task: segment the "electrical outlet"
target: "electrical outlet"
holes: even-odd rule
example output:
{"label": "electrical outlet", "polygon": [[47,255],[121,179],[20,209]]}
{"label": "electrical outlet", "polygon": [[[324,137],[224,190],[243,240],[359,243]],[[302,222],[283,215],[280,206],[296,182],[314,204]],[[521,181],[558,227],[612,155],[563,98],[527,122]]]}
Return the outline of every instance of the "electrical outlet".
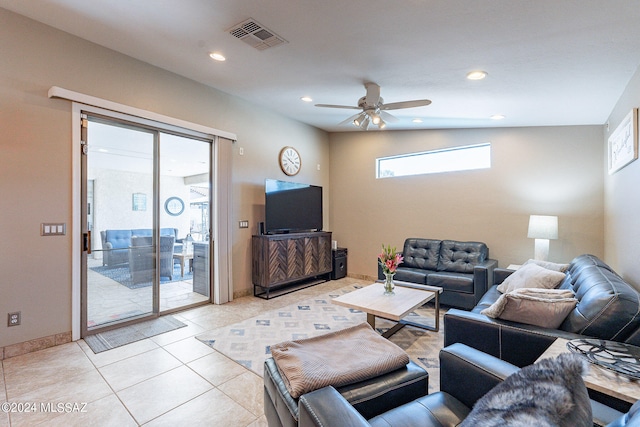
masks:
{"label": "electrical outlet", "polygon": [[17,326],[21,324],[21,312],[15,312],[11,313],[8,313],[8,326]]}

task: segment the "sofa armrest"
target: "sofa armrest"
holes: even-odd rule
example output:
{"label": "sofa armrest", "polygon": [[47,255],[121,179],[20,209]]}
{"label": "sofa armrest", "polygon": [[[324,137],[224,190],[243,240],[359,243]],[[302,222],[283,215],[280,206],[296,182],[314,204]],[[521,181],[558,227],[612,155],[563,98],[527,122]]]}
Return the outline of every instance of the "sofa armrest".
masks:
{"label": "sofa armrest", "polygon": [[559,337],[571,340],[585,337],[584,336],[560,330],[544,328],[532,325],[491,318],[481,314],[451,308],[444,316],[444,345],[447,346],[457,342],[462,343],[520,367],[526,366],[535,362],[538,357]]}
{"label": "sofa armrest", "polygon": [[332,427],[340,425],[354,427],[368,427],[370,425],[338,391],[331,386],[328,386],[303,395],[299,398],[299,427],[314,426],[319,426]]}
{"label": "sofa armrest", "polygon": [[493,259],[487,259],[482,263],[474,266],[474,291],[476,304],[487,291],[494,283],[494,270],[498,265],[498,261]]}
{"label": "sofa armrest", "polygon": [[502,268],[495,268],[494,271],[494,278],[493,282],[489,282],[493,285],[501,284],[506,278],[515,272],[515,270],[513,270]]}
{"label": "sofa armrest", "polygon": [[451,395],[470,408],[484,395],[510,375],[520,369],[516,366],[461,343],[456,343],[441,349],[440,354],[440,390]]}

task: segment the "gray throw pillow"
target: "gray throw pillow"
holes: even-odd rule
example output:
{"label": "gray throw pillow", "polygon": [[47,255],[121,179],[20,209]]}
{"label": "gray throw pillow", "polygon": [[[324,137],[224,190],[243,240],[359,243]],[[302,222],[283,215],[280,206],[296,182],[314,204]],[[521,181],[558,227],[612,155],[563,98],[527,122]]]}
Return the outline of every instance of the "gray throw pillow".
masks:
{"label": "gray throw pillow", "polygon": [[544,288],[551,289],[556,287],[565,277],[564,273],[546,269],[536,264],[528,264],[521,267],[505,279],[496,289],[502,293],[506,293],[519,288]]}
{"label": "gray throw pillow", "polygon": [[571,311],[575,308],[578,302],[572,290],[529,288],[520,288],[502,295],[489,307],[482,310],[481,314],[492,317],[554,329],[558,328]]}
{"label": "gray throw pillow", "polygon": [[531,264],[535,264],[547,269],[562,272],[566,272],[571,264],[563,264],[546,261],[532,259],[528,259],[523,265]]}
{"label": "gray throw pillow", "polygon": [[577,354],[565,353],[554,359],[545,359],[535,364],[526,367],[508,377],[504,382],[495,387],[475,404],[470,414],[459,427],[496,427],[500,426],[519,427],[591,427],[593,423],[590,401],[582,376],[588,368],[586,359]]}

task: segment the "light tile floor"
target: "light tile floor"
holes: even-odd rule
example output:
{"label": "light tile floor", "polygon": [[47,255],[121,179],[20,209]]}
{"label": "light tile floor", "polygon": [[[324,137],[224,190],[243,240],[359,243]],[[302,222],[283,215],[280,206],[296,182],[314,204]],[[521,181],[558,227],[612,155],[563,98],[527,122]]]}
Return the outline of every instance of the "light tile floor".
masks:
{"label": "light tile floor", "polygon": [[[368,283],[347,278],[324,283],[267,301],[253,296],[239,298],[225,305],[207,305],[173,315],[189,326],[95,355],[83,340],[4,360],[0,365],[0,402],[4,404],[0,413],[0,426],[138,426],[248,426],[255,427],[267,425],[263,410],[263,382],[261,377],[193,338],[202,332],[232,324],[266,311],[271,310],[357,282]],[[58,404],[68,404],[58,410]],[[7,404],[12,412],[5,412]]]}
{"label": "light tile floor", "polygon": [[[131,289],[89,268],[87,272],[88,278],[88,321],[89,327],[99,326],[142,314],[151,312],[153,296],[151,286]],[[208,300],[208,297],[193,291],[192,279],[160,284],[160,310],[163,311],[181,307]],[[100,260],[88,259],[88,267],[94,267],[102,265]]]}

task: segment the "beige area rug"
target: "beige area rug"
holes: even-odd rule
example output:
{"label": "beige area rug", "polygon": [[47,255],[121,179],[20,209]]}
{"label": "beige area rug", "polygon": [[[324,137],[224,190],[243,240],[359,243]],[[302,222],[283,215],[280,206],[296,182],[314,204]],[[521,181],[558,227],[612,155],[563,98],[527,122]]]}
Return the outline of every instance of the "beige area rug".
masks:
{"label": "beige area rug", "polygon": [[[331,299],[359,288],[359,285],[350,285],[320,296],[310,298],[283,308],[273,310],[235,324],[203,333],[196,338],[263,377],[263,366],[266,358],[271,357],[270,346],[285,341],[307,338],[366,322],[366,313],[332,304]],[[439,362],[438,355],[444,341],[442,316],[446,310],[440,309],[440,332],[433,332],[410,326],[406,326],[392,336],[390,340],[406,351],[414,362],[426,369],[429,373],[429,392],[437,391],[439,387]],[[422,324],[434,326],[434,311],[432,303],[428,303],[407,316],[408,320]],[[376,318],[376,329],[381,333],[393,326],[394,322]]]}

